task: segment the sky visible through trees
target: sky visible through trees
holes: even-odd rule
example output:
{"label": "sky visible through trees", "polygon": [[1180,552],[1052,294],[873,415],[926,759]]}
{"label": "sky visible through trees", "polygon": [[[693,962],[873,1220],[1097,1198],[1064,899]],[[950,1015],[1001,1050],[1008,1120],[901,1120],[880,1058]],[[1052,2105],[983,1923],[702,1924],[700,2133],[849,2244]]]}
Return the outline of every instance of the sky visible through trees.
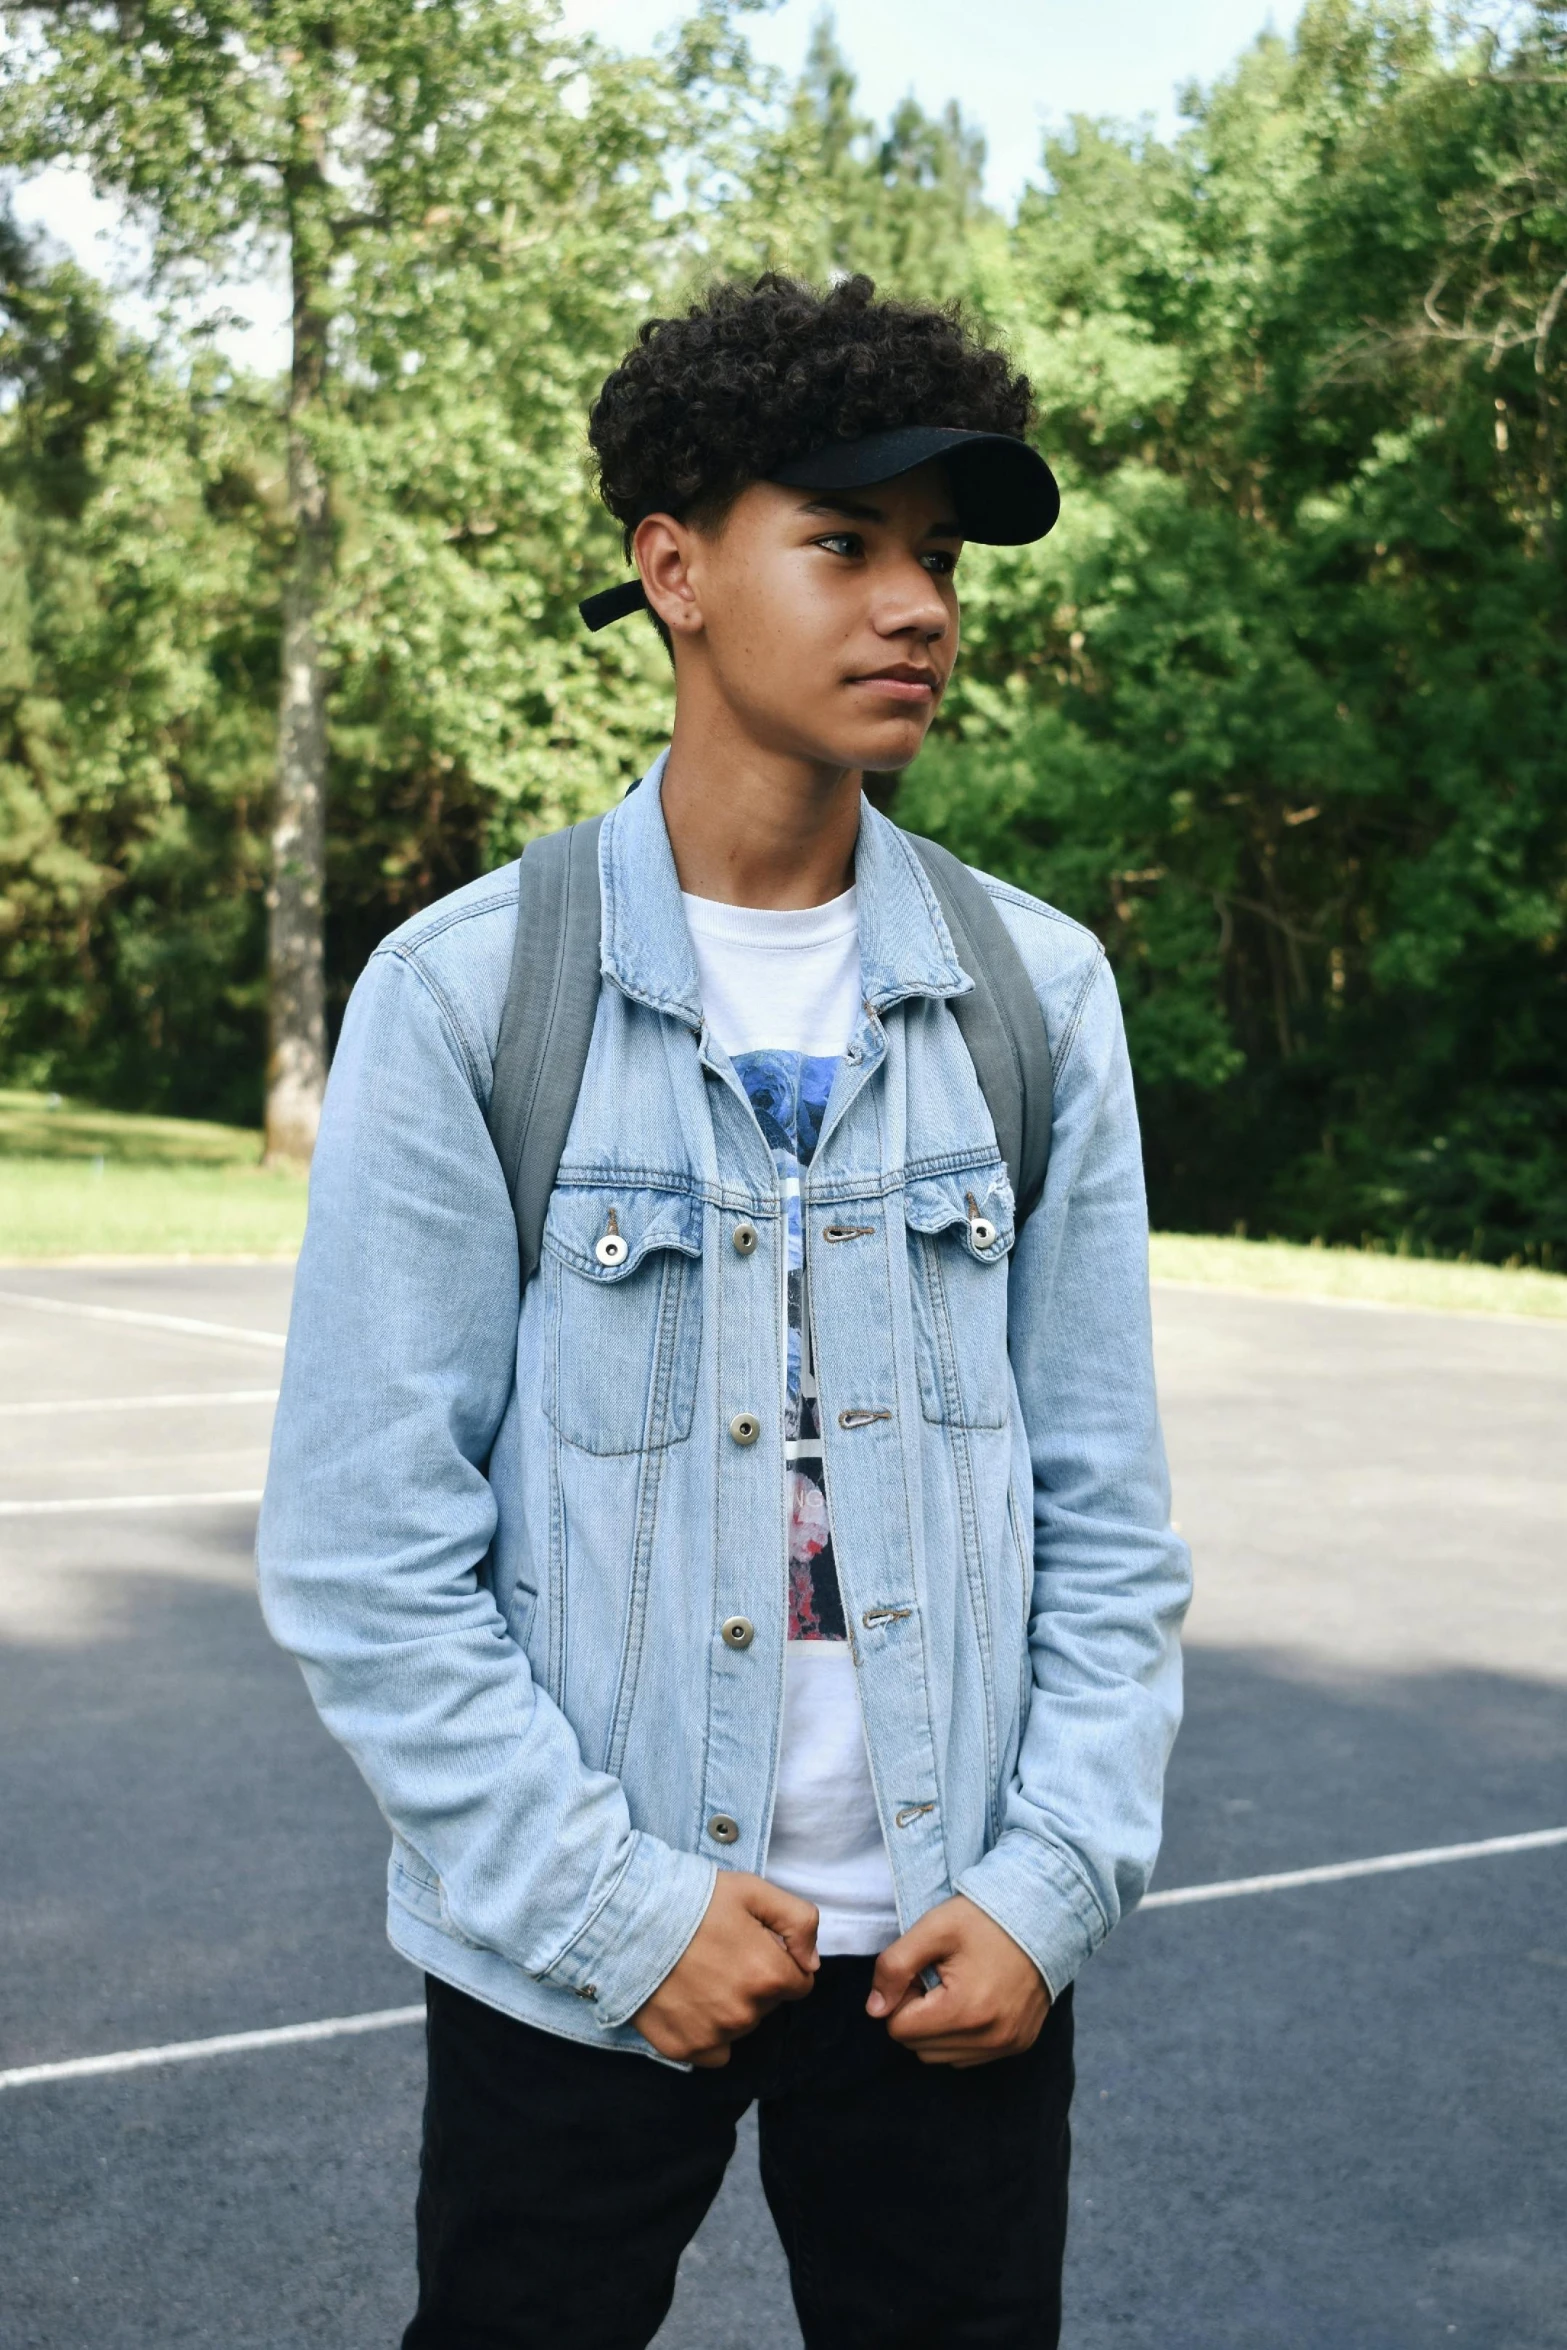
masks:
{"label": "sky visible through trees", "polygon": [[[131,336],[89,273],[0,228],[0,1081],[50,1084],[123,1104],[259,1119],[269,1043],[311,1022],[278,908],[310,961],[311,887],[324,891],[323,1025],[328,1033],[370,945],[410,910],[624,787],[668,723],[668,671],[650,629],[583,635],[575,597],[619,572],[615,534],[588,494],[585,404],[640,318],[718,271],[867,269],[885,289],[963,301],[1028,366],[1065,513],[1042,548],[969,551],[961,682],[896,812],[1092,925],[1113,956],[1133,1042],[1156,1221],[1560,1264],[1567,1249],[1567,804],[1563,738],[1562,410],[1567,254],[1567,7],[1437,11],[1379,0],[1311,0],[1289,42],[1264,37],[1203,92],[1168,138],[1079,118],[1049,143],[1038,184],[1005,212],[985,200],[983,125],[907,101],[874,123],[828,30],[792,84],[756,64],[744,7],[709,6],[655,57],[615,57],[533,5],[182,8],[11,8],[0,149],[19,164],[73,158],[142,214],[168,283],[199,294],[263,244],[294,274],[294,366],[283,383],[245,374],[208,335]],[[317,785],[325,822],[315,879],[305,807]]]}

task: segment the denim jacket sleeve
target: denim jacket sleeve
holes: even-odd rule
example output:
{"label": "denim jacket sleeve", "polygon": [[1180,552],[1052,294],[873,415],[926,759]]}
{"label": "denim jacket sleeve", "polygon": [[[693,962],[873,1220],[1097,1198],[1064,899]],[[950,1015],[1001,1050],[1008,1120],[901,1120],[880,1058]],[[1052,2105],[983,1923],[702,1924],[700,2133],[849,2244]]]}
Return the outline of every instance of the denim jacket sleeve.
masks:
{"label": "denim jacket sleeve", "polygon": [[327,1091],[258,1543],[263,1608],[274,1636],[299,1659],[322,1719],[352,1755],[393,1829],[434,1874],[451,1931],[548,1983],[580,1994],[606,2029],[631,2017],[677,1961],[703,1917],[716,1876],[711,1864],[634,1829],[620,1782],[586,1765],[571,1725],[534,1679],[481,1574],[497,1515],[483,1467],[512,1392],[519,1321],[515,1232],[503,1175],[488,1142],[479,1095],[487,1081],[431,975],[396,945],[378,950],[354,992]]}
{"label": "denim jacket sleeve", "polygon": [[[1018,1241],[1011,1276],[1008,1338],[1032,1460],[1035,1574],[1031,1623],[1032,1697],[999,1839],[957,1885],[1027,1950],[1057,1994],[1144,1891],[1158,1851],[1164,1771],[1182,1709],[1178,1632],[1191,1590],[1188,1552],[1169,1524],[1169,1485],[1155,1396],[1147,1264],[1147,1221],[1137,1116],[1117,993],[1107,959],[1085,935],[1011,891],[997,890],[998,904],[1041,990],[1056,1064],[1052,1148],[1046,1191]],[[1061,971],[1058,934],[1070,933],[1092,952],[1086,972],[1075,954]]]}

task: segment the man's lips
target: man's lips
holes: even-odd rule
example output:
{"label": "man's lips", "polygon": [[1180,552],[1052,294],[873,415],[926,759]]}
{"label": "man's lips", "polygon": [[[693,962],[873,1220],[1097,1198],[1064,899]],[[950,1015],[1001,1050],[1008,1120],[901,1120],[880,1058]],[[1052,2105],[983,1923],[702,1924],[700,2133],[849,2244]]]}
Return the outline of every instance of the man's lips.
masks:
{"label": "man's lips", "polygon": [[884,670],[855,677],[848,682],[887,699],[917,705],[932,702],[941,691],[941,682],[934,671],[917,669],[911,665],[893,665]]}

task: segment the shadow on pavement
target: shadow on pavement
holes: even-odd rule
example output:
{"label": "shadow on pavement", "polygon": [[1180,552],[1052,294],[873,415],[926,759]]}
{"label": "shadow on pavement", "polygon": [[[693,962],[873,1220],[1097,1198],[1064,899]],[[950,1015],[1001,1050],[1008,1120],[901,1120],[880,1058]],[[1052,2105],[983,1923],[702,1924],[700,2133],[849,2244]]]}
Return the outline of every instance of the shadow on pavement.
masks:
{"label": "shadow on pavement", "polygon": [[[1079,1996],[1077,2167],[1066,2343],[1083,2350],[1400,2350],[1453,2341],[1490,2350],[1551,2350],[1567,2342],[1562,2046],[1567,2014],[1567,1854],[1557,1849],[1133,1917],[1086,1972]],[[1567,1690],[1489,1675],[1446,1672],[1402,1679],[1305,1679],[1245,1655],[1192,1652],[1188,1722],[1173,1763],[1161,1884],[1189,1883],[1567,1824]]]}
{"label": "shadow on pavement", "polygon": [[[1561,2055],[1567,2012],[1567,1855],[1549,1851],[1133,1918],[1084,1976],[1068,2350],[1399,2350],[1449,2341],[1496,2350],[1567,2346]],[[314,1719],[295,1669],[266,1642],[236,1553],[221,1581],[90,1562],[80,1529],[51,1554],[51,1572],[79,1574],[85,1619],[72,1643],[0,1646],[7,1858],[0,1954],[10,2063],[409,2001],[417,1985],[380,1937],[384,1832],[368,1795]],[[408,2310],[421,2053],[412,2031],[9,2094],[0,2138],[0,2206],[7,2212],[6,2350],[157,2350],[225,2341],[283,2350],[390,2350]],[[1193,1652],[1187,1729],[1176,1753],[1162,1884],[1171,1885],[1567,1823],[1567,1690],[1490,1674],[1310,1678],[1261,1656]],[[743,2153],[686,2266],[660,2350],[775,2350],[798,2341],[752,2157]]]}

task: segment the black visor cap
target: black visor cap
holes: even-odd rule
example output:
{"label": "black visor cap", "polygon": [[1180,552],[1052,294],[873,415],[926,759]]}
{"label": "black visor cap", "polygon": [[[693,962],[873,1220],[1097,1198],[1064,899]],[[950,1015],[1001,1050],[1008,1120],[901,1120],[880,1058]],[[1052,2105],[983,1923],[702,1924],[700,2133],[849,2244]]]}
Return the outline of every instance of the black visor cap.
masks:
{"label": "black visor cap", "polygon": [[784,486],[831,491],[867,488],[898,478],[924,464],[940,460],[946,468],[963,537],[982,544],[1021,545],[1041,538],[1053,528],[1061,507],[1058,487],[1047,461],[1028,443],[1010,435],[915,425],[827,445],[775,468],[768,478]]}
{"label": "black visor cap", "polygon": [[[1058,518],[1061,494],[1049,465],[1030,444],[1011,435],[915,425],[833,443],[776,467],[768,478],[779,485],[827,492],[869,489],[938,459],[945,465],[954,500],[956,519],[964,538],[981,544],[1022,545],[1046,536]],[[585,625],[594,632],[647,607],[640,579],[633,579],[584,599],[578,608]]]}

